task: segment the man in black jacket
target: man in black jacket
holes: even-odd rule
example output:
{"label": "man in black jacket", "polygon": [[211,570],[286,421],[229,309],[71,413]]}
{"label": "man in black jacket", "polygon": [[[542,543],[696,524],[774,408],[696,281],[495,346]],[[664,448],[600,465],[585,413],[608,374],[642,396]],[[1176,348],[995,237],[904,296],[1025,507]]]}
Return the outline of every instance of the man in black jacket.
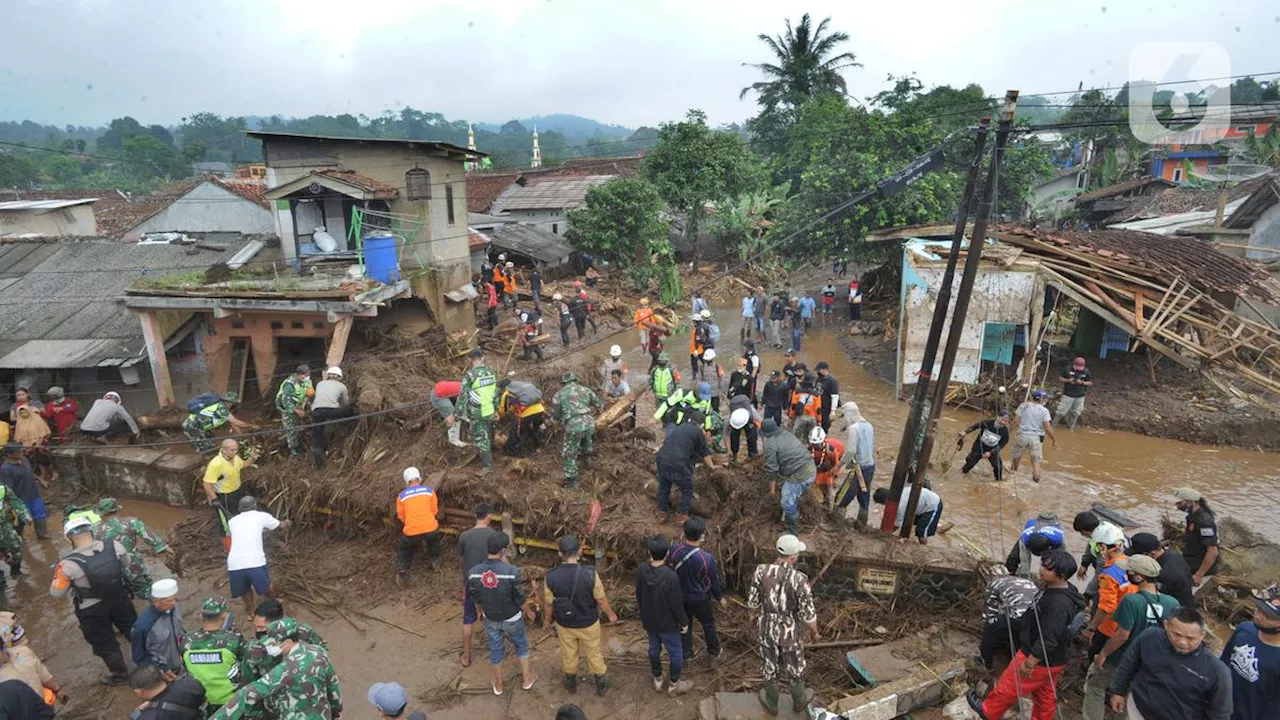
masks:
{"label": "man in black jacket", "polygon": [[1045,585],[1031,609],[1023,617],[1020,626],[1017,652],[983,702],[971,690],[966,697],[971,708],[984,720],[1000,718],[1017,702],[1019,695],[1030,695],[1033,701],[1032,720],[1053,720],[1056,708],[1056,691],[1071,645],[1070,622],[1085,605],[1085,600],[1068,581],[1076,572],[1077,564],[1069,553],[1060,549],[1047,552],[1041,558],[1040,580]]}
{"label": "man in black jacket", "polygon": [[1224,663],[1204,644],[1205,626],[1203,617],[1193,608],[1182,607],[1164,620],[1163,631],[1144,632],[1126,652],[1107,691],[1111,710],[1116,713],[1125,713],[1126,700],[1132,703],[1142,717],[1161,720],[1229,720],[1232,715],[1233,702],[1230,672]]}
{"label": "man in black jacket", "polygon": [[788,384],[783,382],[783,377],[781,371],[775,370],[770,373],[769,379],[764,385],[761,396],[761,402],[764,408],[764,418],[772,419],[781,427],[782,421],[783,409],[790,404],[791,389]]}
{"label": "man in black jacket", "polygon": [[159,669],[155,665],[143,664],[134,669],[129,678],[130,685],[136,695],[144,700],[132,717],[136,720],[188,720],[202,716],[201,709],[205,701],[205,691],[202,685],[190,675],[183,674],[171,683],[167,682]]}
{"label": "man in black jacket", "polygon": [[1131,538],[1128,552],[1130,556],[1137,554],[1147,555],[1157,560],[1161,567],[1161,571],[1157,581],[1160,592],[1174,597],[1182,607],[1196,607],[1194,596],[1191,570],[1181,554],[1167,549],[1156,535],[1149,533],[1138,533]]}
{"label": "man in black jacket", "polygon": [[680,679],[683,665],[682,635],[688,628],[689,620],[685,610],[679,579],[675,571],[666,565],[666,558],[670,545],[669,537],[658,535],[647,540],[650,561],[639,565],[636,572],[636,597],[643,626],[648,636],[648,651],[655,690],[661,691],[663,683],[661,660],[661,651],[664,646],[668,652],[669,666],[667,693],[671,698],[691,690],[692,682]]}
{"label": "man in black jacket", "polygon": [[490,651],[490,663],[493,674],[491,688],[496,696],[504,693],[502,668],[507,640],[511,640],[522,674],[522,690],[530,690],[537,678],[530,668],[530,654],[525,625],[525,593],[520,569],[503,561],[509,542],[508,535],[500,532],[486,538],[487,556],[485,561],[468,570],[467,591],[474,600],[485,627]]}
{"label": "man in black jacket", "polygon": [[1010,439],[1008,427],[1010,420],[1010,413],[1006,410],[1000,410],[995,418],[984,419],[970,426],[958,435],[957,448],[962,447],[965,437],[976,430],[978,434],[961,469],[962,474],[968,474],[978,462],[984,459],[988,460],[992,468],[995,482],[1002,482],[1002,460],[999,453],[1008,443]]}

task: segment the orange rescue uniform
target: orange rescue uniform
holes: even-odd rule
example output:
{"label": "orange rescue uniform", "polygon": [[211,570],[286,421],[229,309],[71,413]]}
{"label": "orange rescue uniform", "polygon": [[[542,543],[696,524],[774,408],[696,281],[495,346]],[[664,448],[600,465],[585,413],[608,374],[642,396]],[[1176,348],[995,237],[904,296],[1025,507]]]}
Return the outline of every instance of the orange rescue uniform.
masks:
{"label": "orange rescue uniform", "polygon": [[796,390],[792,394],[791,405],[788,416],[794,419],[799,416],[808,416],[819,420],[821,416],[821,395],[813,392]]}
{"label": "orange rescue uniform", "polygon": [[438,499],[433,489],[422,484],[415,484],[407,487],[399,493],[396,502],[396,514],[403,526],[403,534],[407,536],[415,536],[433,532],[439,529],[438,517]]}
{"label": "orange rescue uniform", "polygon": [[843,443],[835,439],[827,439],[822,447],[816,449],[810,446],[814,461],[817,468],[816,485],[822,487],[828,487],[834,484],[836,472],[839,467],[845,451]]}

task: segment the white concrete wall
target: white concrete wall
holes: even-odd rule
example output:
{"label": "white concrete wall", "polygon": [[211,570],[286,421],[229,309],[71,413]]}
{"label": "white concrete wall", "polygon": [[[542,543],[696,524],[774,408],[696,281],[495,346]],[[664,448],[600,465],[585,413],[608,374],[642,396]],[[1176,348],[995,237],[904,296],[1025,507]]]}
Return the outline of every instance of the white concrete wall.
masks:
{"label": "white concrete wall", "polygon": [[1032,196],[1029,201],[1030,207],[1038,217],[1050,217],[1056,219],[1062,217],[1073,208],[1072,198],[1084,191],[1077,188],[1078,174],[1072,173],[1036,187],[1032,191]]}
{"label": "white concrete wall", "polygon": [[508,216],[522,224],[535,225],[559,235],[563,235],[567,226],[567,221],[564,210],[556,209],[541,209],[537,210],[514,210],[508,212]]}
{"label": "white concrete wall", "polygon": [[83,204],[50,211],[0,211],[0,235],[9,234],[32,234],[57,237],[74,236],[92,237],[97,235],[96,221],[91,204]]}
{"label": "white concrete wall", "polygon": [[217,232],[272,233],[275,229],[271,211],[214,183],[205,181],[165,209],[126,232],[125,239],[135,239],[148,232]]}
{"label": "white concrete wall", "polygon": [[[1273,205],[1258,218],[1251,229],[1248,245],[1260,248],[1280,249],[1280,203]],[[1274,325],[1280,325],[1280,307],[1254,301],[1254,305],[1263,311],[1261,316],[1246,304],[1238,301],[1236,311],[1242,315],[1251,319],[1269,322]],[[1258,261],[1272,261],[1280,258],[1280,253],[1267,250],[1250,250],[1245,253],[1248,259]]]}
{"label": "white concrete wall", "polygon": [[[974,383],[979,377],[985,323],[1028,324],[1032,307],[1039,307],[1035,297],[1036,273],[1031,269],[1005,269],[983,264],[977,275],[951,378],[952,382]],[[905,250],[901,301],[906,330],[900,349],[901,384],[914,384],[922,364],[925,347],[944,267],[943,263],[923,262]],[[961,268],[957,269],[947,324],[943,331],[943,344],[950,329],[950,320],[953,315]],[[942,354],[940,349],[934,371],[938,370]]]}

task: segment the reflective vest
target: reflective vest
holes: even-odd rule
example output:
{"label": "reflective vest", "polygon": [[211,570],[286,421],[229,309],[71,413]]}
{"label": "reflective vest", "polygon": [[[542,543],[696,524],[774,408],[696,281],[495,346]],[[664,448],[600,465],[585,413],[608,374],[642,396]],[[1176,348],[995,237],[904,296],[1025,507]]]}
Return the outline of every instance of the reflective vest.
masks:
{"label": "reflective vest", "polygon": [[221,414],[227,409],[225,403],[221,402],[216,402],[191,415],[190,418],[194,420],[198,427],[207,432],[223,425],[227,422],[227,418]]}
{"label": "reflective vest", "polygon": [[704,417],[703,428],[706,430],[711,430],[713,425],[712,418],[712,406],[711,399],[703,400],[692,399],[689,403],[691,408],[696,409],[703,413]]}
{"label": "reflective vest", "polygon": [[678,386],[664,401],[659,404],[653,416],[654,420],[664,422],[668,414],[672,412],[672,422],[677,424],[683,423],[685,411],[689,406],[690,396],[686,395]]}
{"label": "reflective vest", "polygon": [[301,381],[296,381],[291,377],[282,382],[278,390],[275,400],[276,407],[282,410],[286,407],[285,401],[291,393],[293,401],[293,408],[301,407],[306,401],[308,389],[311,387],[311,380],[309,377]]}
{"label": "reflective vest", "polygon": [[655,396],[659,399],[665,399],[672,394],[672,389],[675,384],[676,380],[674,373],[670,366],[659,366],[655,368],[653,378],[653,388]]}
{"label": "reflective vest", "polygon": [[183,660],[188,672],[204,687],[207,700],[211,705],[224,705],[236,691],[239,674],[239,662],[233,652],[228,648],[188,649],[183,654]]}
{"label": "reflective vest", "polygon": [[73,520],[81,518],[88,518],[93,525],[98,525],[101,521],[101,516],[92,510],[85,509],[73,512],[66,516],[64,523]]}
{"label": "reflective vest", "polygon": [[481,419],[489,418],[496,412],[497,387],[497,378],[493,371],[483,365],[474,370],[471,379],[468,401],[471,407],[477,410]]}

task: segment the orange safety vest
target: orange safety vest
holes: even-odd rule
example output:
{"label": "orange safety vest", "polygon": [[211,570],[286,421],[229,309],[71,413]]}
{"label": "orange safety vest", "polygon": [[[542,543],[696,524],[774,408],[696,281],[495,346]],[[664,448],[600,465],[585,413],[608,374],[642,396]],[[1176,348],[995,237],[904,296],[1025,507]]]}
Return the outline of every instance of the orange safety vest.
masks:
{"label": "orange safety vest", "polygon": [[495,267],[493,271],[492,280],[495,285],[501,284],[506,288],[505,273],[502,267]]}
{"label": "orange safety vest", "polygon": [[821,395],[805,391],[794,391],[792,397],[792,401],[790,411],[790,417],[794,418],[798,415],[803,415],[815,418],[820,418],[821,404]]}
{"label": "orange safety vest", "polygon": [[704,353],[704,347],[696,342],[698,334],[696,326],[691,332],[690,341],[690,354],[700,356]]}
{"label": "orange safety vest", "polygon": [[[816,482],[817,486],[828,486],[833,484],[835,479],[834,474],[842,459],[845,451],[843,444],[839,441],[834,439],[828,439],[821,448],[811,449],[815,465],[818,469]],[[829,469],[823,470],[823,464],[829,465]]]}

